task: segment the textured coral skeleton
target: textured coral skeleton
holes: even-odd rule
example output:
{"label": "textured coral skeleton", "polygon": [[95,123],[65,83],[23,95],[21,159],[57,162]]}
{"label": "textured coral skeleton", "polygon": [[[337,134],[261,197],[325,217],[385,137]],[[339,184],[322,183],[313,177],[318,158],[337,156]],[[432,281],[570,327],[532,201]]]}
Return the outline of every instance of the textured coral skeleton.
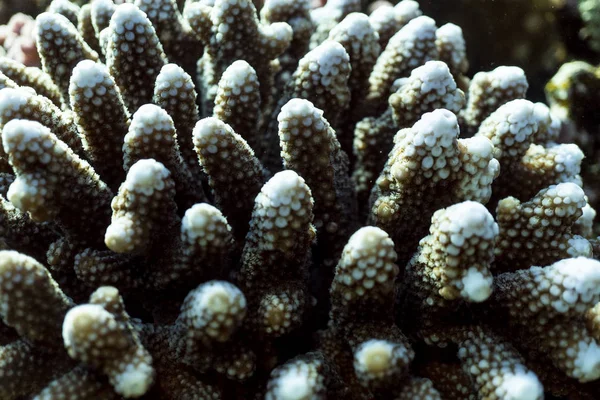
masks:
{"label": "textured coral skeleton", "polygon": [[467,48],[460,27],[450,23],[440,27],[411,0],[363,14],[360,0],[336,0],[314,9],[308,0],[187,0],[92,1],[81,6],[66,0],[54,0],[35,22],[41,69],[1,57],[0,65],[0,399],[250,399],[289,400],[328,399],[496,399],[500,400],[595,399],[600,392],[600,261],[586,179],[580,171],[584,153],[576,144],[559,142],[562,119],[556,108],[526,100],[528,81],[520,67],[503,66],[468,77]]}

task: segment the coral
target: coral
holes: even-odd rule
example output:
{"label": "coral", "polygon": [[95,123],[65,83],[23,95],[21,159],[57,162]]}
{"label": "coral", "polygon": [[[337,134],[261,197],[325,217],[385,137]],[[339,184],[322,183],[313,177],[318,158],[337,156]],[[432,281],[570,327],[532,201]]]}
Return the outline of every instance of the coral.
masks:
{"label": "coral", "polygon": [[436,212],[431,219],[430,234],[420,241],[418,250],[408,264],[404,275],[403,296],[410,307],[403,308],[401,320],[412,321],[409,332],[427,331],[443,323],[455,323],[457,316],[452,315],[452,310],[456,310],[465,303],[481,303],[488,299],[492,293],[493,279],[491,268],[494,254],[494,247],[499,230],[490,213],[480,203],[469,201],[456,204]]}
{"label": "coral", "polygon": [[578,0],[578,9],[584,24],[584,27],[581,32],[582,36],[588,40],[591,47],[596,51],[600,51],[600,32],[598,29],[598,22],[600,19],[600,7],[597,2],[588,0]]}
{"label": "coral", "polygon": [[[196,125],[193,132],[193,139],[198,159],[209,179],[209,183],[214,195],[215,202],[223,211],[233,225],[235,235],[241,240],[246,236],[253,207],[253,201],[264,182],[264,174],[262,165],[244,139],[223,121],[213,117],[200,120]],[[231,158],[236,168],[236,174],[222,169],[224,162],[228,162]]]}
{"label": "coral", "polygon": [[[120,89],[126,106],[132,112],[142,105],[151,102],[153,94],[151,83],[155,81],[162,67],[168,62],[154,27],[143,11],[131,4],[125,4],[116,8],[110,20],[107,33],[103,33],[105,40],[104,51],[106,59],[106,64],[117,85]],[[141,64],[145,68],[138,68]]]}
{"label": "coral", "polygon": [[457,113],[463,106],[465,101],[464,94],[457,86],[446,64],[440,61],[429,61],[424,65],[414,69],[411,73],[410,77],[397,80],[394,84],[399,88],[388,98],[389,108],[378,118],[368,117],[357,123],[354,133],[354,144],[353,151],[356,157],[354,176],[357,186],[359,202],[364,207],[377,174],[384,168],[385,160],[380,157],[381,152],[388,153],[394,146],[394,135],[400,130],[412,126],[425,113],[442,108]]}
{"label": "coral", "polygon": [[276,145],[280,140],[277,135],[278,129],[278,116],[285,105],[294,98],[301,98],[311,102],[322,111],[329,124],[335,127],[339,119],[349,107],[350,99],[350,93],[348,82],[351,70],[349,55],[341,44],[333,40],[327,40],[306,54],[299,62],[298,66],[279,101],[273,113],[273,118],[267,128],[264,141],[267,147],[263,152],[262,158],[267,168],[273,171],[277,171],[281,169],[280,151],[281,147]]}
{"label": "coral", "polygon": [[392,7],[391,4],[385,4],[375,9],[369,16],[369,21],[379,36],[379,42],[382,49],[386,47],[391,37],[402,28],[411,20],[422,15],[419,5],[416,1],[408,0],[399,2],[396,6]]}
{"label": "coral", "polygon": [[245,60],[254,68],[261,83],[260,90],[262,100],[270,98],[270,88],[273,82],[276,69],[271,61],[283,53],[292,40],[293,32],[290,26],[284,22],[275,22],[269,25],[260,23],[254,4],[248,0],[217,0],[211,7],[200,2],[190,4],[185,11],[185,15],[191,26],[193,33],[205,46],[205,53],[202,59],[200,68],[203,78],[203,88],[202,92],[204,99],[208,104],[204,103],[204,111],[207,112],[212,109],[216,86],[222,74],[230,64],[239,59]]}
{"label": "coral", "polygon": [[[598,68],[584,61],[573,61],[563,65],[546,85],[546,95],[552,112],[559,119],[561,124],[560,135],[558,141],[567,143],[572,142],[580,146],[586,156],[582,163],[582,169],[581,174],[585,182],[586,193],[593,208],[597,208],[600,204],[600,194],[597,189],[600,178],[600,165],[597,160],[600,153],[600,145],[598,139],[598,129],[600,121],[593,105],[598,101],[598,88],[600,88],[600,81]],[[597,234],[600,230],[597,226],[593,228]]]}
{"label": "coral", "polygon": [[71,82],[69,88],[70,105],[75,115],[75,121],[79,129],[79,133],[85,140],[86,151],[94,165],[99,165],[96,169],[102,180],[115,190],[124,179],[123,162],[123,139],[129,128],[130,120],[118,88],[105,66],[90,60],[83,60],[73,69]]}
{"label": "coral", "polygon": [[437,57],[438,53],[435,41],[437,28],[433,19],[425,16],[420,16],[409,21],[404,27],[394,34],[378,59],[369,78],[369,87],[366,99],[366,112],[370,115],[379,114],[385,107],[385,101],[390,94],[395,80],[409,75],[413,69]]}
{"label": "coral", "polygon": [[368,1],[336,0],[317,7],[307,0],[89,1],[53,0],[36,19],[35,37],[42,67],[26,66],[24,60],[0,57],[0,399],[263,399],[275,400],[468,399],[529,400],[597,397],[600,380],[600,285],[599,238],[595,236],[594,184],[583,157],[596,154],[590,139],[565,140],[565,131],[586,130],[589,139],[598,131],[592,108],[598,72],[592,65],[576,64],[564,69],[549,86],[550,107],[527,100],[528,78],[518,66],[503,66],[468,77],[468,31],[450,22],[441,26],[424,13],[426,6],[411,0],[381,5],[367,17]]}
{"label": "coral", "polygon": [[71,72],[78,62],[87,59],[94,61],[98,61],[98,55],[83,39],[77,29],[67,18],[60,14],[48,12],[41,14],[36,18],[37,40],[43,70],[50,75],[61,91],[64,102],[68,101],[69,95],[68,91],[70,80]]}
{"label": "coral", "polygon": [[471,376],[480,398],[501,399],[525,399],[538,400],[543,399],[543,386],[535,374],[526,368],[517,352],[510,346],[481,329],[474,329],[460,334],[458,357],[463,365],[463,369]]}
{"label": "coral", "polygon": [[35,20],[29,15],[19,13],[12,16],[6,25],[0,25],[0,52],[6,55],[7,57],[27,66],[40,66],[40,60],[35,41],[35,36],[33,31],[35,27]]}
{"label": "coral", "polygon": [[430,219],[435,211],[458,201],[473,200],[485,203],[490,198],[492,181],[498,174],[498,162],[493,156],[493,146],[487,138],[457,139],[459,130],[456,116],[448,110],[440,109],[425,114],[412,127],[398,131],[394,139],[394,147],[372,191],[369,209],[369,221],[390,233],[402,262],[406,262],[415,251],[418,241],[426,234]]}
{"label": "coral", "polygon": [[525,98],[528,87],[528,83],[523,70],[518,67],[513,67],[501,66],[489,72],[478,72],[473,78],[469,86],[468,99],[468,104],[462,116],[463,124],[468,131],[473,131],[480,126],[483,121],[502,105],[512,100],[521,99]]}

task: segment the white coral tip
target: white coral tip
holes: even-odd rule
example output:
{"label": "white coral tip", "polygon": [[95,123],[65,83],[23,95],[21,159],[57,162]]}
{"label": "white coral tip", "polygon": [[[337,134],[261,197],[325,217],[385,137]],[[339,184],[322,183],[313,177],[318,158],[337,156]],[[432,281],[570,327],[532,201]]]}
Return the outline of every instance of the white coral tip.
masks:
{"label": "white coral tip", "polygon": [[379,244],[385,241],[390,245],[391,241],[388,234],[380,228],[371,226],[367,226],[360,229],[353,234],[350,238],[347,246],[355,250],[377,252]]}
{"label": "white coral tip", "polygon": [[511,374],[505,375],[500,390],[505,393],[504,400],[538,400],[543,398],[543,387],[536,375],[531,372]]}
{"label": "white coral tip", "polygon": [[577,357],[575,360],[576,376],[580,382],[589,382],[600,378],[600,348],[595,340],[592,339],[590,343],[583,341],[579,342]]}
{"label": "white coral tip", "polygon": [[105,233],[105,245],[111,250],[118,253],[124,253],[132,251],[134,249],[132,237],[133,233],[133,224],[130,219],[120,218],[112,221],[111,225],[109,225]]}
{"label": "white coral tip", "polygon": [[370,374],[378,374],[386,371],[393,367],[393,355],[394,347],[392,343],[384,340],[371,340],[361,345],[355,355],[355,364],[362,370]]}
{"label": "white coral tip", "polygon": [[153,381],[153,370],[151,366],[142,362],[141,364],[128,364],[124,372],[117,375],[115,381],[115,391],[127,398],[136,398],[145,394],[148,390]]}
{"label": "white coral tip", "polygon": [[111,317],[110,313],[103,308],[102,306],[93,304],[83,304],[75,307],[69,310],[65,316],[62,327],[62,335],[65,346],[67,349],[77,345],[77,333],[80,329],[82,324],[87,325],[92,320],[110,319]]}
{"label": "white coral tip", "polygon": [[300,400],[311,399],[313,394],[312,387],[312,383],[306,374],[304,369],[295,369],[289,371],[279,378],[277,389],[275,392],[276,397],[275,398],[279,400]]}
{"label": "white coral tip", "polygon": [[469,268],[466,275],[462,279],[464,295],[468,300],[475,302],[481,302],[486,300],[491,295],[492,289],[492,279],[486,277],[475,268]]}

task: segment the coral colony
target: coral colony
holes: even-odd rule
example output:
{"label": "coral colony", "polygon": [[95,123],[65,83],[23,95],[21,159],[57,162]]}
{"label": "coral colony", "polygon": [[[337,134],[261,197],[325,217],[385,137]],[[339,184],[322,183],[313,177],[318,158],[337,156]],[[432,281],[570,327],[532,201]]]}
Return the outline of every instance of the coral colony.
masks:
{"label": "coral colony", "polygon": [[[600,263],[585,179],[580,176],[584,152],[575,144],[558,142],[564,115],[574,110],[564,103],[564,83],[573,77],[567,71],[553,80],[553,108],[526,100],[527,78],[519,67],[503,66],[467,77],[466,45],[461,28],[450,23],[439,27],[411,0],[383,6],[367,17],[359,0],[335,0],[313,10],[310,0],[215,0],[211,1],[139,0],[116,5],[112,0],[95,0],[82,5],[56,0],[35,20],[34,34],[42,68],[0,57],[0,399],[257,399],[280,400],[337,399],[454,399],[519,400],[600,398]],[[593,71],[593,67],[577,63],[578,71]]]}

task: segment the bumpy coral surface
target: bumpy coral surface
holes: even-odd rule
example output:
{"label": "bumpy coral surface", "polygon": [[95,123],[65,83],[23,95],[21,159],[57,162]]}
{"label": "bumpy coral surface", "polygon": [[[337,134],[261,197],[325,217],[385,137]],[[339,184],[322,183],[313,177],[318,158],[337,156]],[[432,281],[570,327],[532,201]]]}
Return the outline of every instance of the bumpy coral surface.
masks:
{"label": "bumpy coral surface", "polygon": [[[587,146],[562,142],[561,125],[586,102],[570,103],[572,74],[565,74],[569,88],[554,83],[552,107],[527,100],[528,79],[521,68],[509,65],[468,75],[467,44],[459,25],[439,25],[412,0],[382,6],[366,16],[367,1],[336,0],[315,8],[306,0],[155,0],[74,2],[55,0],[36,19],[35,36],[42,68],[0,56],[0,399],[138,399],[399,400],[483,399],[490,400],[597,399],[600,392],[600,261],[600,238],[595,237],[589,173],[580,173]],[[577,65],[578,79],[597,79],[593,66]],[[590,120],[578,121],[590,132]]]}

